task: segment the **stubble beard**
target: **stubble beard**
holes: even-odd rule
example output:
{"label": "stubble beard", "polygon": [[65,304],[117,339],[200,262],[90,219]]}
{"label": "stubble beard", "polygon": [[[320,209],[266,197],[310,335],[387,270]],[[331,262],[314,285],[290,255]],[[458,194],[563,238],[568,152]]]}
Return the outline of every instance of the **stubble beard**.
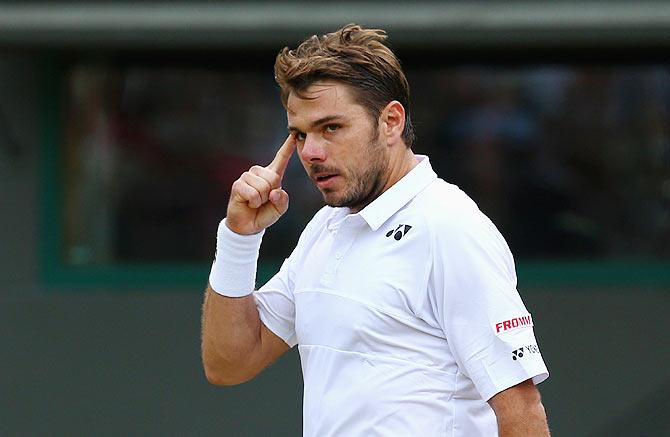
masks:
{"label": "stubble beard", "polygon": [[375,160],[370,162],[360,174],[354,174],[348,173],[346,183],[352,184],[346,190],[343,196],[337,199],[329,199],[327,191],[322,193],[326,204],[332,207],[347,207],[355,211],[359,211],[373,201],[380,195],[384,185],[384,176],[388,168],[388,159],[380,142],[376,138],[366,145],[366,155]]}

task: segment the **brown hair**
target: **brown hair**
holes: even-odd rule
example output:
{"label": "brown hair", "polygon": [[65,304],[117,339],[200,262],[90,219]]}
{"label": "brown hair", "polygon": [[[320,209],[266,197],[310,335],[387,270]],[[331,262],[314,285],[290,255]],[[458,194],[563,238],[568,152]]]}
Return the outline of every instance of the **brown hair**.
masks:
{"label": "brown hair", "polygon": [[359,104],[366,108],[374,121],[378,119],[383,108],[393,100],[399,101],[405,109],[406,113],[405,125],[402,136],[407,146],[411,148],[415,136],[410,117],[409,85],[397,57],[384,43],[387,38],[386,32],[379,29],[366,29],[354,24],[348,24],[341,29],[319,37],[315,35],[305,40],[294,51],[285,46],[277,56],[274,68],[275,78],[281,89],[281,100],[285,108],[290,93],[293,92],[302,97],[302,93],[315,82],[328,79],[349,85],[355,90],[355,98]]}

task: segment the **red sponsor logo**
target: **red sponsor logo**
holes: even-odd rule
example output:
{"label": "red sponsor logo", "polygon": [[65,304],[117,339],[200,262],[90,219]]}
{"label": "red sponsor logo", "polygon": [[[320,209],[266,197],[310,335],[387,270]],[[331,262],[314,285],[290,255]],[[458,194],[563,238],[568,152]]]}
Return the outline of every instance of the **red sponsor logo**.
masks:
{"label": "red sponsor logo", "polygon": [[513,329],[525,326],[533,326],[532,318],[530,314],[526,316],[512,318],[508,320],[497,322],[495,326],[496,333],[501,333]]}

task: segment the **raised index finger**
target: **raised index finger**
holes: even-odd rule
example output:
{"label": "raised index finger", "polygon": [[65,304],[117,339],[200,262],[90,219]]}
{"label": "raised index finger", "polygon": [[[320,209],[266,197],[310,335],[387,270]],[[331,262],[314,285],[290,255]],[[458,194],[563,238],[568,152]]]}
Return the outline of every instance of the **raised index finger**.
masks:
{"label": "raised index finger", "polygon": [[266,167],[271,170],[278,174],[282,178],[287,167],[289,161],[296,147],[296,142],[293,134],[290,134],[286,140],[277,152],[275,157],[271,163]]}

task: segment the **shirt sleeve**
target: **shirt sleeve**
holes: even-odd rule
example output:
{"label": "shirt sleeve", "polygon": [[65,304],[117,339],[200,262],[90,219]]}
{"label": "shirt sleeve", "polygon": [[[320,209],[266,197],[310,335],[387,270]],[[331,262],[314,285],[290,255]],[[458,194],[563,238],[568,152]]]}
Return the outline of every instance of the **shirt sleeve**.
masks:
{"label": "shirt sleeve", "polygon": [[280,269],[267,283],[254,292],[254,296],[260,319],[265,326],[290,346],[294,347],[297,343],[297,339],[295,327],[295,305],[294,292],[296,279],[302,259],[303,248],[309,245],[308,240],[313,237],[314,230],[318,228],[323,219],[327,216],[329,209],[325,206],[313,217],[302,232],[294,249],[288,258],[284,260]]}
{"label": "shirt sleeve", "polygon": [[294,269],[297,247],[288,258],[285,259],[279,271],[264,285],[258,290],[254,292],[254,297],[259,313],[260,321],[271,331],[278,336],[292,348],[297,344],[295,329],[295,305],[293,293],[294,287],[295,269]]}
{"label": "shirt sleeve", "polygon": [[504,239],[490,220],[476,208],[473,203],[435,224],[432,284],[429,294],[438,321],[445,335],[462,373],[471,379],[485,401],[505,389],[531,378],[537,385],[549,376],[534,335],[532,317],[526,309],[516,288],[516,277],[513,257]]}

